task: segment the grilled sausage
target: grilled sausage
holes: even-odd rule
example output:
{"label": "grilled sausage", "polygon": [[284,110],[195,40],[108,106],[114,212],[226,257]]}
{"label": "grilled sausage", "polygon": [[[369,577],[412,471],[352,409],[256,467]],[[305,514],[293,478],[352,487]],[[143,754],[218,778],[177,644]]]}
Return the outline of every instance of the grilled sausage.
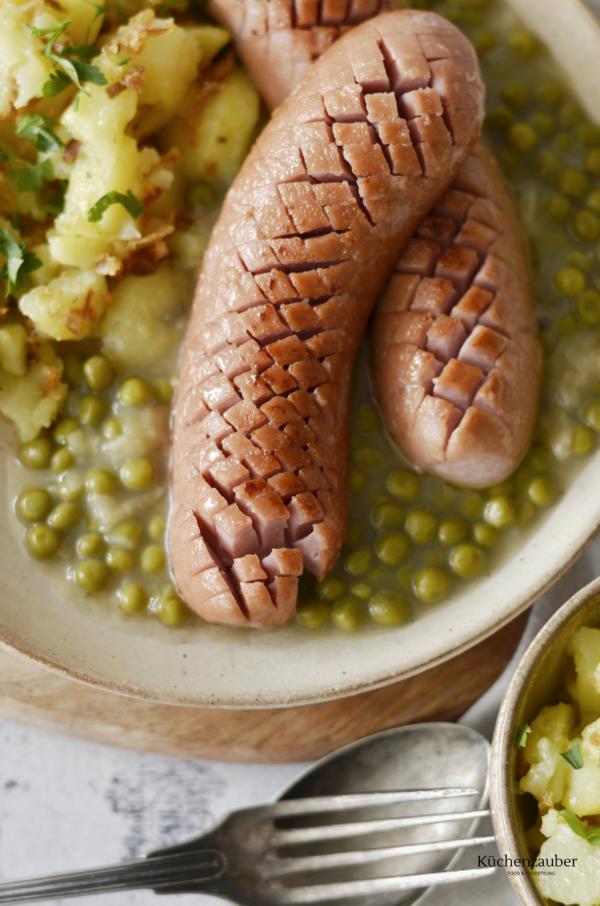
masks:
{"label": "grilled sausage", "polygon": [[282,103],[299,82],[313,61],[319,58],[328,47],[350,28],[390,8],[389,0],[209,0],[209,12],[229,30],[234,37],[240,57],[270,110]]}
{"label": "grilled sausage", "polygon": [[355,354],[374,303],[408,238],[448,185],[481,127],[484,91],[472,47],[454,26],[432,13],[405,11],[383,15],[350,31],[315,63],[289,101],[281,106],[256,143],[228,195],[206,253],[185,342],[180,384],[175,402],[169,544],[174,576],[185,601],[208,621],[263,626],[285,622],[295,611],[298,575],[305,569],[322,578],[338,557],[345,532],[345,486],[349,384]]}
{"label": "grilled sausage", "polygon": [[483,487],[501,482],[513,472],[526,452],[533,428],[540,382],[540,352],[529,272],[521,227],[493,155],[480,139],[448,191],[418,229],[401,256],[376,313],[374,335],[374,363],[376,387],[387,428],[403,452],[418,467],[462,486]]}

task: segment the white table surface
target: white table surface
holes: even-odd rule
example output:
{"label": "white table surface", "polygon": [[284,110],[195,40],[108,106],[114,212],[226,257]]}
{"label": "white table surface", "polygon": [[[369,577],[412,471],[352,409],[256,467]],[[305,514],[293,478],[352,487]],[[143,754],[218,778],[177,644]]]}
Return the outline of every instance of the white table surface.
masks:
{"label": "white table surface", "polygon": [[[302,765],[263,766],[197,762],[129,752],[61,737],[14,724],[0,723],[0,878],[13,878],[61,870],[69,870],[138,857],[159,846],[178,842],[209,827],[225,811],[271,799],[296,776]],[[448,890],[431,891],[425,900],[428,906],[480,906],[515,906],[517,901],[502,874],[492,880]],[[52,906],[78,902],[83,906],[187,906],[208,906],[219,901],[207,896],[169,896],[158,899],[150,892],[138,891],[127,894],[102,895],[75,900],[52,901]],[[554,591],[553,600],[563,600],[600,570],[600,539],[577,568]],[[478,714],[473,723],[490,724],[489,718]],[[600,10],[600,0],[589,0],[590,4]]]}

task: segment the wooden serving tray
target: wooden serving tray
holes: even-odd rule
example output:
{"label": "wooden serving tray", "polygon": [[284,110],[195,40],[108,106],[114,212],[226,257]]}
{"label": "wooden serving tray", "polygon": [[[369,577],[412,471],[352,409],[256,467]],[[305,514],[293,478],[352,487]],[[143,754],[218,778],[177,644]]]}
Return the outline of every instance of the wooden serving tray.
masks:
{"label": "wooden serving tray", "polygon": [[233,710],[190,708],[155,704],[98,690],[55,674],[13,653],[0,651],[0,718],[111,745],[175,756],[235,762],[274,763],[312,760],[344,744],[381,729],[423,720],[456,720],[494,682],[509,661],[521,637],[527,618],[525,614],[482,642],[449,661],[402,682],[348,698],[308,706],[266,710]]}

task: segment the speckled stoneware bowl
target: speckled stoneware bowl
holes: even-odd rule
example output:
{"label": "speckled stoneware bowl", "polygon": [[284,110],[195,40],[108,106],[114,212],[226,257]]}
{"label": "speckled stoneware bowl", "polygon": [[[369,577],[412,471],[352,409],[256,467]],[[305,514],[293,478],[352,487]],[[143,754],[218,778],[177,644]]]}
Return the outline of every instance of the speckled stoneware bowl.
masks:
{"label": "speckled stoneware bowl", "polygon": [[[571,565],[600,527],[600,499],[589,490],[600,486],[600,455],[598,451],[570,484],[566,493],[515,551],[489,576],[468,586],[445,605],[428,609],[414,622],[398,629],[368,629],[356,635],[299,632],[293,626],[272,632],[247,632],[197,626],[168,631],[149,620],[128,621],[87,599],[64,601],[43,570],[25,557],[20,540],[11,533],[6,476],[0,474],[0,643],[67,675],[111,690],[169,704],[241,708],[288,706],[342,697],[397,681],[449,659],[500,629],[524,610]],[[581,0],[506,0],[553,50],[591,116],[600,122],[600,95],[596,90],[600,60],[600,38],[597,24]],[[12,456],[9,427],[1,425],[0,448]]]}
{"label": "speckled stoneware bowl", "polygon": [[[523,800],[516,792],[516,752],[515,741],[519,728],[533,720],[542,707],[556,702],[568,660],[566,645],[573,632],[581,626],[600,626],[600,578],[590,583],[569,599],[543,627],[534,639],[518,665],[504,699],[497,722],[492,746],[490,788],[490,794],[493,822],[500,853],[513,859],[526,857],[525,829],[522,812]],[[539,894],[535,885],[527,874],[509,873],[509,879],[521,902],[527,906],[545,906],[549,902]]]}

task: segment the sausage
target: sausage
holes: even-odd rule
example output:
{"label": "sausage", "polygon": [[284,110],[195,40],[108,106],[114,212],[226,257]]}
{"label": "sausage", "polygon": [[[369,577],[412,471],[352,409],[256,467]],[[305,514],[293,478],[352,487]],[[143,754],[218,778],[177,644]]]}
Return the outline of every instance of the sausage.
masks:
{"label": "sausage", "polygon": [[432,13],[405,11],[386,14],[357,27],[335,43],[307,73],[297,90],[277,111],[252,150],[227,197],[204,258],[184,347],[180,382],[174,407],[169,545],[173,575],[186,602],[208,621],[267,627],[287,621],[295,612],[298,578],[305,568],[321,579],[338,557],[344,536],[348,398],[353,361],[371,310],[406,242],[453,177],[482,125],[484,92],[475,55],[465,37],[450,23]]}
{"label": "sausage", "polygon": [[390,8],[389,0],[210,0],[208,8],[210,13],[229,30],[234,37],[239,55],[270,110],[282,103],[299,82],[314,60],[318,59],[328,47],[352,27]]}
{"label": "sausage", "polygon": [[518,218],[496,162],[483,140],[479,140],[446,194],[437,204],[403,251],[376,314],[374,329],[374,373],[377,393],[388,430],[404,454],[416,466],[456,484],[471,487],[486,487],[502,481],[512,473],[526,452],[533,430],[540,384],[541,357],[526,250]]}

